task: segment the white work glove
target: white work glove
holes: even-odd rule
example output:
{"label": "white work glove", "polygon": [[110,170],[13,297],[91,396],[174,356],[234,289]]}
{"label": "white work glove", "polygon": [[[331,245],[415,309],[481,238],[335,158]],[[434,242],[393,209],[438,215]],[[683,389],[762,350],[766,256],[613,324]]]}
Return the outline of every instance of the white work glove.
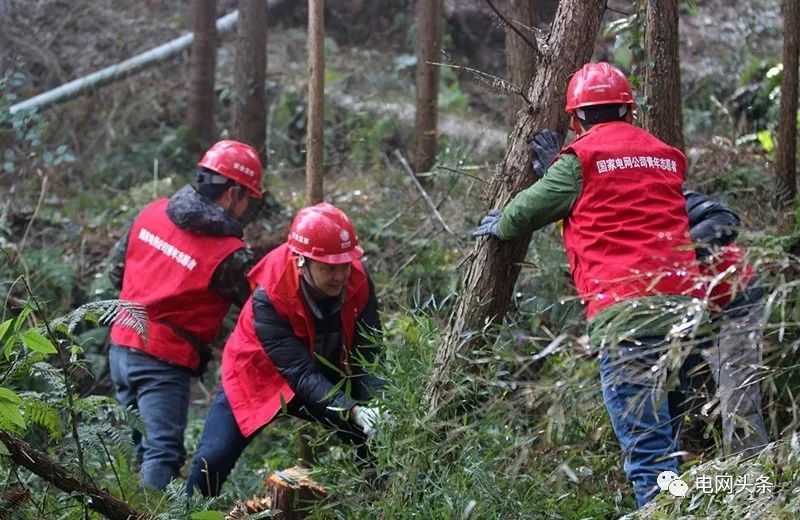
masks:
{"label": "white work glove", "polygon": [[360,427],[368,439],[375,436],[378,421],[380,420],[380,413],[377,408],[373,408],[361,406],[357,406],[353,408],[353,422]]}

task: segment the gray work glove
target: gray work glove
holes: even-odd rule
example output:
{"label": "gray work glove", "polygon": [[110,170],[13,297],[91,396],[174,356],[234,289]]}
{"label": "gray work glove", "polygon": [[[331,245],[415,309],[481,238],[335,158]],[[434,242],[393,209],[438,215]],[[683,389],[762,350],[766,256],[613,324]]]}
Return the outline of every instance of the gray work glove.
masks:
{"label": "gray work glove", "polygon": [[373,408],[361,406],[358,406],[353,409],[353,422],[361,428],[367,438],[372,438],[376,434],[377,424],[380,420],[380,413],[377,408]]}
{"label": "gray work glove", "polygon": [[558,135],[549,129],[545,129],[537,133],[528,142],[533,152],[532,162],[533,170],[538,179],[542,179],[554,158],[559,152]]}
{"label": "gray work glove", "polygon": [[497,209],[491,209],[482,220],[480,224],[472,233],[473,237],[488,235],[499,237],[497,232],[500,219],[502,218],[502,211]]}

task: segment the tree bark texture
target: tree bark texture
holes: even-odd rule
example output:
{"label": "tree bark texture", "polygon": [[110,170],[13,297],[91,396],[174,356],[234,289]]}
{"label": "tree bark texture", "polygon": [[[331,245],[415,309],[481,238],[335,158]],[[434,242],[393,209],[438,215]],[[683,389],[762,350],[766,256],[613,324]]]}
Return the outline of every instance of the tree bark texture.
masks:
{"label": "tree bark texture", "polygon": [[307,205],[317,204],[323,200],[324,158],[324,76],[325,68],[324,45],[325,34],[324,23],[324,0],[309,0],[308,7],[308,112],[306,154],[306,183]]}
{"label": "tree bark texture", "polygon": [[643,123],[645,129],[666,143],[683,150],[684,146],[680,73],[679,40],[678,0],[646,1],[644,88],[648,109],[644,114]]}
{"label": "tree bark texture", "polygon": [[191,135],[190,146],[196,151],[201,151],[211,145],[214,137],[213,119],[214,111],[216,55],[216,0],[192,0],[192,16],[195,37],[191,48],[190,61],[190,85],[188,115],[188,123]]}
{"label": "tree bark texture", "polygon": [[799,37],[800,25],[800,0],[783,0],[784,31],[783,54],[783,69],[781,81],[781,91],[779,123],[775,165],[778,183],[779,197],[779,202],[787,207],[792,207],[797,194],[796,165],[797,114],[798,106],[798,57],[800,50]]}
{"label": "tree bark texture", "polygon": [[[519,112],[515,126],[511,132],[505,157],[488,183],[485,193],[489,208],[503,208],[520,191],[531,185],[534,179],[531,164],[531,153],[526,141],[538,130],[549,128],[564,136],[568,121],[564,110],[566,87],[570,76],[591,58],[596,36],[606,4],[606,0],[563,0],[560,4],[548,38],[548,47],[531,50],[535,56],[535,74],[531,79],[527,97],[532,103],[529,109]],[[433,409],[446,399],[448,390],[448,375],[452,361],[456,354],[468,348],[472,336],[490,322],[499,322],[507,311],[511,295],[530,241],[529,235],[517,240],[502,242],[492,238],[479,238],[465,262],[466,268],[460,283],[459,292],[436,355],[433,373],[426,392],[426,398]]]}
{"label": "tree bark texture", "polygon": [[262,0],[242,0],[240,4],[240,19],[237,38],[235,71],[236,95],[234,106],[234,124],[236,138],[254,147],[259,153],[263,164],[266,160],[266,114],[267,110],[265,96],[267,24],[267,4]]}
{"label": "tree bark texture", "polygon": [[[507,78],[513,85],[521,87],[523,92],[527,92],[528,82],[533,78],[535,59],[535,50],[530,47],[528,43],[510,28],[506,26],[506,62]],[[516,29],[527,35],[529,40],[535,41],[536,35],[534,29],[537,23],[539,4],[538,0],[509,0],[509,19]],[[508,116],[509,128],[513,127],[517,119],[517,113],[527,105],[521,96],[513,95],[508,98]]]}
{"label": "tree bark texture", "polygon": [[12,460],[67,493],[80,495],[73,498],[80,499],[79,496],[86,496],[92,499],[85,502],[87,507],[103,515],[112,520],[144,520],[152,517],[137,511],[128,504],[105,492],[88,482],[84,482],[75,476],[63,466],[53,461],[45,454],[32,447],[23,440],[3,430],[0,430],[0,439],[9,451]]}
{"label": "tree bark texture", "polygon": [[427,64],[430,62],[440,62],[439,55],[441,46],[443,13],[442,0],[418,0],[416,22],[418,32],[416,54],[416,107],[414,168],[416,172],[428,172],[435,162],[437,134],[439,66]]}

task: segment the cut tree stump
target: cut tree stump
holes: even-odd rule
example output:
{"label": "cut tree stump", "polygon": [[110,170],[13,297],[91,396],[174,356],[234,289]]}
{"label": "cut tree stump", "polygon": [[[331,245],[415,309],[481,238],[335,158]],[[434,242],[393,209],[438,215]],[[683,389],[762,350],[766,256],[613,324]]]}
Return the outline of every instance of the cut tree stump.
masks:
{"label": "cut tree stump", "polygon": [[308,506],[326,495],[326,491],[321,485],[310,478],[308,469],[296,466],[280,471],[276,471],[269,475],[265,481],[265,496],[270,502],[270,508],[282,511],[274,517],[281,520],[293,520],[305,518]]}
{"label": "cut tree stump", "polygon": [[264,481],[265,492],[260,496],[256,495],[251,499],[243,502],[239,501],[231,512],[226,516],[226,520],[232,520],[242,518],[246,515],[264,511],[269,509],[279,511],[273,518],[281,520],[296,520],[305,518],[310,505],[327,495],[324,487],[310,478],[308,469],[296,466],[290,468],[273,472]]}

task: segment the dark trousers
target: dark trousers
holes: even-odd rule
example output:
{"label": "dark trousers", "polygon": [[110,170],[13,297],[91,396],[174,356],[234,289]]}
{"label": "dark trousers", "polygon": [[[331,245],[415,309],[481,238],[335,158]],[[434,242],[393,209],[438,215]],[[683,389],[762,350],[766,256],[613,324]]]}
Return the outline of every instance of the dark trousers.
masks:
{"label": "dark trousers", "polygon": [[[216,496],[220,493],[221,487],[233,469],[239,457],[258,432],[246,438],[242,435],[236,422],[228,400],[221,385],[208,412],[203,433],[196,453],[193,459],[186,485],[186,493],[191,496],[196,486],[204,496]],[[295,398],[286,406],[288,415],[305,420],[319,422],[335,431],[338,437],[350,443],[358,446],[358,456],[362,459],[367,459],[366,440],[359,428],[342,419],[337,420],[317,417],[308,412],[306,408],[298,405]]]}
{"label": "dark trousers", "polygon": [[170,481],[177,476],[185,459],[184,440],[189,401],[190,376],[187,369],[161,361],[144,353],[112,344],[109,349],[109,366],[117,400],[121,405],[139,410],[146,432],[133,431],[133,438],[140,462],[143,482],[164,491]]}

